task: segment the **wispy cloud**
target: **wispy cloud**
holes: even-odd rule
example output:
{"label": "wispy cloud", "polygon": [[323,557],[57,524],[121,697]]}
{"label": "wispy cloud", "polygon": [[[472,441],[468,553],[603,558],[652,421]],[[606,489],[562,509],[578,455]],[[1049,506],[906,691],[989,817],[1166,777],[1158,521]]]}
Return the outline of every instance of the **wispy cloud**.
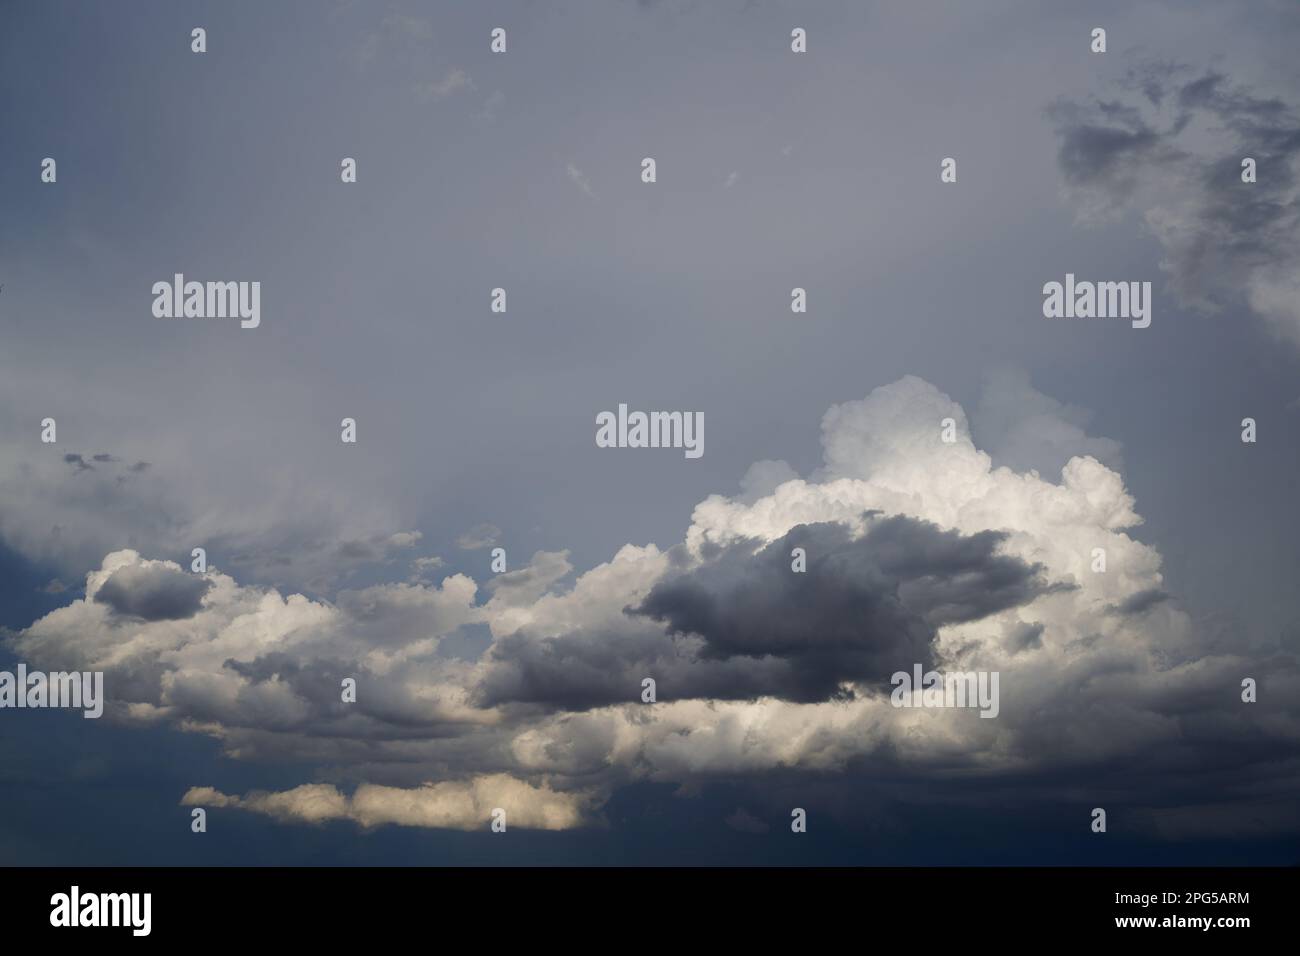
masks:
{"label": "wispy cloud", "polygon": [[571,162],[566,166],[566,171],[569,179],[589,198],[596,199],[595,194],[585,174],[576,166]]}

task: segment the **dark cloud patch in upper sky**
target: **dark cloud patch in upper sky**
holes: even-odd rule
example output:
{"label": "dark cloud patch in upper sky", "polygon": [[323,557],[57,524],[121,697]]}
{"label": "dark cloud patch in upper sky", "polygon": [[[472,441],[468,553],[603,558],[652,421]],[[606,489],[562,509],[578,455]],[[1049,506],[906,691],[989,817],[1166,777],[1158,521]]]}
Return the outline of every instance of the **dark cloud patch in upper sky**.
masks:
{"label": "dark cloud patch in upper sky", "polygon": [[158,565],[141,567],[129,566],[114,572],[95,594],[94,601],[110,606],[116,613],[149,621],[184,619],[193,617],[201,607],[202,599],[211,585],[210,581],[174,568]]}
{"label": "dark cloud patch in upper sky", "polygon": [[1136,110],[1120,110],[1113,104],[1096,104],[1097,121],[1090,122],[1072,108],[1056,107],[1051,114],[1062,123],[1058,161],[1067,182],[1077,185],[1105,187],[1118,199],[1125,197],[1138,185],[1134,167],[1179,159],[1181,154],[1169,146],[1164,135],[1147,124]]}
{"label": "dark cloud patch in upper sky", "polygon": [[[1198,74],[1181,65],[1154,63],[1131,71],[1121,85],[1133,101],[1061,99],[1047,110],[1059,137],[1058,165],[1067,185],[1078,191],[1091,211],[1115,212],[1135,207],[1164,249],[1162,264],[1173,290],[1184,303],[1212,313],[1238,300],[1271,323],[1275,332],[1300,346],[1300,195],[1296,192],[1300,160],[1300,113],[1282,98],[1260,94],[1215,70]],[[1243,162],[1254,162],[1255,181],[1243,182]]]}

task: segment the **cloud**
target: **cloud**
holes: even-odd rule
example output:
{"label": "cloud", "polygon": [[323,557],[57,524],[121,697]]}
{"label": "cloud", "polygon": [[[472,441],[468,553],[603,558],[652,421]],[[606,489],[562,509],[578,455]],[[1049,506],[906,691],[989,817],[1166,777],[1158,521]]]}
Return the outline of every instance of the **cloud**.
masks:
{"label": "cloud", "polygon": [[[831,699],[843,683],[857,681],[884,685],[891,674],[918,662],[930,665],[939,626],[972,622],[1031,602],[1050,588],[1038,578],[1043,568],[996,553],[1005,535],[988,531],[967,537],[906,516],[865,517],[865,531],[855,538],[844,524],[803,524],[757,551],[751,541],[739,540],[722,547],[698,567],[658,582],[635,612],[665,623],[672,633],[701,636],[703,658],[779,661],[788,666],[765,668],[761,695],[808,702]],[[793,548],[805,550],[809,570],[797,574],[790,569]]]}
{"label": "cloud", "polygon": [[[1083,433],[1080,414],[1034,393],[1023,379],[1010,378],[988,403],[1013,468],[976,446],[963,408],[929,383],[911,376],[828,410],[822,421],[823,464],[808,479],[775,462],[752,469],[738,496],[711,495],[695,507],[683,541],[623,546],[607,561],[575,574],[567,552],[538,551],[526,565],[481,586],[466,575],[343,589],[330,600],[246,585],[217,569],[200,578],[132,551],[112,552],[86,579],[85,595],[8,637],[9,648],[34,666],[105,670],[108,720],[168,725],[213,737],[230,759],[316,767],[319,775],[357,783],[350,796],[318,778],[277,794],[189,792],[187,803],[250,810],[288,821],[480,828],[499,805],[516,825],[558,828],[599,824],[605,800],[619,788],[638,781],[670,782],[684,794],[723,781],[753,808],[777,781],[809,794],[823,781],[870,779],[873,792],[913,804],[940,787],[950,804],[986,808],[1076,800],[1081,792],[1105,792],[1138,815],[1184,806],[1189,791],[1204,805],[1272,806],[1296,775],[1277,760],[1300,736],[1300,666],[1278,646],[1232,655],[1194,625],[1164,585],[1159,552],[1131,536],[1142,521],[1120,475],[1088,452],[1114,450]],[[886,678],[916,663],[944,670],[992,670],[1001,674],[1001,706],[996,720],[965,709],[894,708]],[[200,602],[174,599],[171,586],[181,580],[206,583]],[[1210,817],[1165,814],[1178,839]],[[1259,680],[1259,704],[1238,701],[1242,676]],[[1029,425],[1015,420],[1008,396],[1026,396]],[[413,534],[379,538],[404,552],[416,543]],[[791,571],[793,547],[807,550],[807,572]],[[656,702],[640,700],[645,677],[656,680]],[[940,421],[956,421],[957,441],[943,442]],[[1093,549],[1107,552],[1106,572],[1092,572]],[[340,699],[343,679],[356,681],[356,702]],[[1293,825],[1286,814],[1263,813],[1272,828]],[[1074,441],[1084,449],[1048,472]],[[462,653],[486,630],[482,654]]]}
{"label": "cloud", "polygon": [[427,580],[441,568],[445,563],[441,557],[435,555],[416,558],[411,563],[411,572],[409,580],[413,583],[419,583]]}
{"label": "cloud", "polygon": [[1167,600],[1170,595],[1158,588],[1145,589],[1127,597],[1114,608],[1116,612],[1122,614],[1140,614]]}
{"label": "cloud", "polygon": [[424,537],[420,531],[394,533],[389,535],[374,535],[367,539],[343,541],[337,547],[336,556],[344,566],[351,567],[383,561],[392,560],[399,552],[412,548]]}
{"label": "cloud", "polygon": [[595,199],[596,197],[585,174],[572,163],[568,163],[566,168],[566,172],[569,178],[581,191],[588,198]]}
{"label": "cloud", "polygon": [[483,523],[470,529],[459,536],[456,541],[457,546],[464,550],[479,550],[493,545],[499,540],[502,531],[494,525]]}
{"label": "cloud", "polygon": [[112,572],[93,595],[94,602],[108,605],[118,614],[147,621],[175,620],[192,618],[202,606],[202,600],[213,582],[181,570],[178,565],[167,562],[143,562],[123,566]]}
{"label": "cloud", "polygon": [[973,415],[975,436],[997,466],[1005,466],[1020,472],[1036,471],[1055,476],[1072,457],[1089,456],[1117,471],[1123,464],[1120,444],[1110,439],[1089,436],[1084,432],[1092,417],[1087,410],[1063,404],[1033,388],[1026,372],[1014,369],[1002,369],[987,374],[979,403]]}
{"label": "cloud", "polygon": [[317,824],[337,820],[350,820],[363,827],[372,828],[388,824],[469,831],[489,828],[496,809],[504,810],[506,827],[562,831],[586,824],[589,800],[584,794],[554,792],[545,783],[535,786],[504,774],[485,775],[465,781],[450,781],[413,788],[400,788],[363,784],[349,797],[327,784],[306,784],[284,792],[252,792],[243,797],[226,795],[209,787],[192,787],[181,800],[182,806],[232,807],[270,816],[281,821]]}
{"label": "cloud", "polygon": [[[1225,74],[1213,71],[1197,74],[1181,65],[1152,63],[1130,71],[1115,100],[1061,101],[1049,110],[1060,138],[1059,166],[1084,219],[1117,214],[1134,205],[1165,253],[1161,264],[1175,293],[1187,305],[1210,313],[1240,302],[1263,318],[1276,334],[1300,346],[1300,246],[1294,241],[1300,227],[1300,116],[1293,105],[1232,82]],[[1242,160],[1248,156],[1257,162],[1257,182],[1242,182]]]}
{"label": "cloud", "polygon": [[751,465],[742,478],[740,484],[742,494],[739,500],[745,503],[750,504],[771,494],[784,482],[797,479],[799,474],[784,460],[762,460]]}
{"label": "cloud", "polygon": [[[417,532],[401,530],[390,495],[381,494],[355,500],[328,482],[304,484],[292,471],[263,476],[256,495],[247,495],[247,486],[225,470],[232,460],[220,457],[209,460],[187,453],[184,437],[165,441],[167,461],[152,465],[155,455],[104,453],[91,457],[25,441],[12,429],[0,434],[0,494],[7,506],[0,513],[0,542],[29,560],[57,572],[65,580],[74,580],[100,564],[105,554],[125,546],[149,555],[188,555],[195,546],[205,547],[209,556],[245,577],[283,586],[325,591],[367,564],[384,563],[402,555]],[[7,407],[19,390],[11,383],[0,382],[0,408]]]}

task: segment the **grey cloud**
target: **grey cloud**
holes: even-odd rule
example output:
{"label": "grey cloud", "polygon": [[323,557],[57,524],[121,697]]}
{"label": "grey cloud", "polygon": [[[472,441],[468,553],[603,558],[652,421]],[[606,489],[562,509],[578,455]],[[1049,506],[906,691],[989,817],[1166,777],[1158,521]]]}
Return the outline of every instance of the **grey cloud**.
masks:
{"label": "grey cloud", "polygon": [[495,544],[502,533],[500,529],[491,524],[483,523],[470,529],[459,536],[456,541],[457,546],[464,550],[479,550]]}
{"label": "grey cloud", "polygon": [[[305,706],[278,725],[250,713],[247,725],[264,729],[294,729],[308,736],[401,739],[422,739],[456,732],[457,728],[427,704],[414,697],[406,684],[389,676],[375,674],[358,661],[337,657],[306,660],[284,653],[262,655],[248,662],[228,659],[224,666],[250,681],[254,689],[269,682],[286,685]],[[342,702],[342,682],[346,677],[356,681],[357,695],[355,702]],[[224,721],[232,720],[228,707],[201,716]],[[256,694],[246,694],[247,699],[256,699]]]}
{"label": "grey cloud", "polygon": [[[938,626],[977,620],[1031,601],[1055,587],[1041,579],[1041,568],[995,552],[1004,536],[996,531],[964,536],[916,519],[894,515],[875,519],[864,536],[853,540],[847,527],[832,523],[801,525],[763,548],[748,540],[712,550],[703,565],[674,573],[654,586],[641,605],[626,610],[631,617],[657,622],[665,628],[615,636],[582,629],[543,639],[524,631],[498,639],[478,695],[484,704],[523,702],[578,709],[637,699],[643,677],[655,677],[659,699],[703,698],[741,700],[768,695],[801,702],[835,699],[844,681],[884,681],[897,670],[932,661],[932,645]],[[793,547],[804,547],[809,564],[805,573],[792,572],[790,554]]]}
{"label": "grey cloud", "polygon": [[568,551],[557,552],[537,552],[526,567],[517,570],[494,575],[486,584],[486,589],[492,594],[494,603],[514,606],[532,604],[574,569],[568,560]]}
{"label": "grey cloud", "polygon": [[211,585],[210,581],[174,568],[158,565],[145,566],[128,566],[115,571],[94,595],[95,602],[110,606],[116,613],[149,621],[169,620],[190,618],[200,610],[202,599]]}
{"label": "grey cloud", "polygon": [[[842,680],[880,681],[915,662],[929,663],[936,629],[946,624],[973,621],[1031,601],[1049,588],[1040,578],[1041,569],[995,552],[1004,535],[992,531],[966,536],[909,517],[891,516],[872,521],[866,534],[854,540],[846,527],[832,523],[798,526],[754,555],[752,542],[737,543],[700,569],[656,585],[637,612],[665,623],[672,632],[702,636],[704,658],[775,657],[791,663],[793,684],[770,692],[797,700],[809,701],[830,698]],[[790,554],[793,547],[804,547],[809,561],[806,573],[792,572]]]}
{"label": "grey cloud", "polygon": [[1006,644],[1013,654],[1042,647],[1042,635],[1045,629],[1044,625],[1040,623],[1030,623],[1017,626],[1007,637]]}
{"label": "grey cloud", "polygon": [[[1114,212],[1135,206],[1164,249],[1163,263],[1173,290],[1185,304],[1210,312],[1240,301],[1270,322],[1278,333],[1300,345],[1300,304],[1297,293],[1300,253],[1294,238],[1300,231],[1300,198],[1297,194],[1297,163],[1300,159],[1300,117],[1292,105],[1277,97],[1261,96],[1214,70],[1187,80],[1188,68],[1167,64],[1153,64],[1130,74],[1124,86],[1132,101],[1057,102],[1049,110],[1060,139],[1058,163],[1067,184],[1076,190],[1084,206]],[[1241,182],[1241,161],[1247,156],[1257,161],[1257,182]]]}
{"label": "grey cloud", "polygon": [[526,630],[496,639],[490,653],[490,664],[473,695],[478,705],[533,704],[549,709],[579,711],[611,704],[639,701],[644,677],[656,679],[658,699],[704,698],[719,699],[753,699],[794,682],[790,663],[774,657],[717,660],[701,658],[699,639],[675,639],[652,626],[633,634],[614,635],[589,628],[577,628],[557,636],[542,639]]}
{"label": "grey cloud", "polygon": [[1165,591],[1158,589],[1147,589],[1131,595],[1114,607],[1116,613],[1127,615],[1140,614],[1168,600],[1169,596]]}
{"label": "grey cloud", "polygon": [[1182,154],[1169,148],[1161,134],[1138,118],[1099,108],[1102,117],[1117,121],[1112,125],[1084,122],[1067,125],[1063,130],[1058,160],[1067,181],[1077,185],[1103,186],[1115,192],[1117,200],[1125,198],[1137,184],[1135,165],[1176,159]]}

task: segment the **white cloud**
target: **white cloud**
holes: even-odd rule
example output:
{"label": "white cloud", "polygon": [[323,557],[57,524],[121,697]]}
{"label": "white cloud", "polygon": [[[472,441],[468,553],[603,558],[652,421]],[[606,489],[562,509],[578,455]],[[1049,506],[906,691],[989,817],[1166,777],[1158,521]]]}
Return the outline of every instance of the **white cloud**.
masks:
{"label": "white cloud", "polygon": [[469,780],[431,783],[413,789],[364,784],[349,797],[327,784],[306,784],[284,792],[253,792],[243,797],[226,795],[209,787],[192,787],[181,800],[182,806],[234,807],[288,821],[314,823],[346,819],[368,828],[391,824],[406,826],[464,830],[487,829],[497,808],[505,811],[506,827],[566,831],[587,822],[590,797],[580,792],[555,792],[545,783],[535,786],[505,774],[477,776]]}
{"label": "white cloud", "polygon": [[[133,551],[113,552],[86,579],[86,597],[45,616],[12,638],[13,650],[40,665],[104,669],[112,719],[171,723],[218,738],[232,758],[309,760],[368,780],[349,798],[320,785],[242,798],[187,797],[297,820],[348,818],[365,825],[482,826],[492,806],[506,806],[517,825],[562,828],[594,821],[601,798],[621,783],[641,778],[689,785],[721,775],[755,775],[783,768],[830,773],[881,758],[880,773],[970,773],[973,779],[1084,766],[1183,745],[1204,727],[1204,714],[1230,708],[1241,674],[1251,671],[1272,700],[1296,700],[1300,687],[1294,668],[1257,669],[1241,658],[1213,654],[1175,602],[1161,599],[1132,614],[1115,610],[1163,589],[1160,553],[1129,535],[1141,520],[1119,474],[1089,455],[1071,456],[1054,476],[1001,467],[974,445],[962,407],[930,384],[909,377],[828,410],[821,425],[825,462],[813,479],[798,478],[784,462],[755,465],[737,497],[711,496],[697,506],[681,546],[631,545],[562,586],[572,569],[565,552],[538,552],[527,565],[480,588],[467,575],[449,575],[438,586],[399,582],[340,592],[332,603],[243,585],[216,570],[197,614],[183,621],[126,619],[93,597],[116,570],[152,564]],[[626,703],[571,712],[511,700],[482,707],[476,688],[511,688],[521,648],[546,658],[576,634],[594,658],[562,661],[568,680],[606,679],[649,642],[664,646],[663,625],[633,613],[658,582],[704,561],[715,546],[778,540],[798,524],[836,522],[861,530],[871,510],[922,520],[963,535],[1000,532],[1000,552],[1035,567],[1055,586],[985,618],[939,627],[933,651],[938,669],[997,670],[1002,674],[1000,715],[991,721],[970,710],[893,709],[884,688],[846,681],[842,697],[826,701],[674,699],[671,686],[660,686],[661,702],[646,707],[632,685]],[[1093,448],[1071,411],[1034,401],[1034,434],[1053,455],[1074,440]],[[442,657],[438,646],[461,628],[487,624],[493,644],[477,663]],[[686,634],[670,641],[672,667],[708,667],[698,639]],[[1294,708],[1272,711],[1267,735],[1300,739]],[[358,677],[358,703],[339,703],[340,676]],[[1107,550],[1107,572],[1091,571],[1094,547]],[[957,442],[941,442],[941,420],[956,421]],[[482,546],[500,533],[493,529],[468,542]]]}

